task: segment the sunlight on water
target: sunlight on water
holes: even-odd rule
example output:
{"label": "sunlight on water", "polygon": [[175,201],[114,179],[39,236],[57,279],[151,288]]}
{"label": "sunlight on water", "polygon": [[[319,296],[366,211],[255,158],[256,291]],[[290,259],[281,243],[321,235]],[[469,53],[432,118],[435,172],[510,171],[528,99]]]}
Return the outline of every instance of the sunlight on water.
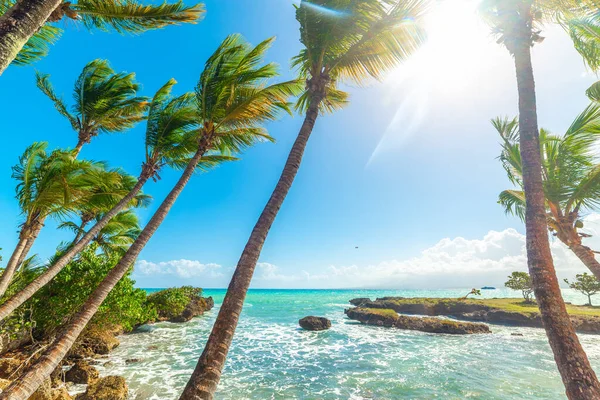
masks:
{"label": "sunlight on water", "polygon": [[[562,384],[542,329],[508,327],[492,325],[493,334],[465,336],[436,335],[360,325],[345,318],[343,312],[348,300],[355,297],[415,296],[458,297],[466,293],[464,289],[456,291],[430,291],[256,290],[249,293],[247,302],[253,305],[244,310],[225,369],[217,398],[222,399],[407,399],[554,399],[564,398]],[[121,345],[107,359],[108,364],[100,368],[102,375],[119,374],[126,378],[132,391],[131,399],[177,399],[194,368],[218,310],[214,309],[206,315],[184,324],[159,323],[134,334],[121,337]],[[324,316],[332,320],[332,329],[324,332],[308,332],[298,329],[298,319],[311,314]],[[593,364],[600,367],[600,344],[597,336],[581,335],[582,342]],[[488,297],[504,297],[515,294],[503,290],[483,291]],[[224,294],[223,290],[206,290],[219,304]],[[579,297],[570,296],[567,301],[581,301]],[[521,332],[524,336],[510,336]]]}

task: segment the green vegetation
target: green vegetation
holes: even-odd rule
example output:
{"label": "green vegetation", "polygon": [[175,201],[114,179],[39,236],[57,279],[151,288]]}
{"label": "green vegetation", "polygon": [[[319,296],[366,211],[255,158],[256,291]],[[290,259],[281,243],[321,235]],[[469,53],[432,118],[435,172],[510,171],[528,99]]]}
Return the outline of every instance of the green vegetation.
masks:
{"label": "green vegetation", "polygon": [[186,306],[190,301],[192,299],[201,297],[202,289],[189,286],[185,286],[180,288],[169,288],[149,295],[147,299],[148,304],[154,308],[159,316],[170,319],[182,313]]}
{"label": "green vegetation", "polygon": [[[441,298],[396,298],[392,299],[386,298],[386,301],[394,302],[399,305],[406,304],[421,304],[428,307],[432,307],[439,304],[440,305],[454,306],[461,303],[465,304],[477,304],[491,308],[512,312],[519,312],[528,314],[533,313],[539,313],[538,305],[534,302],[527,303],[522,298],[504,298],[482,299],[463,299]],[[600,316],[600,309],[578,305],[566,304],[567,310],[570,315]]]}
{"label": "green vegetation", "polygon": [[367,312],[372,314],[376,314],[386,318],[397,319],[398,317],[398,313],[393,310],[389,309],[369,308],[364,308],[363,310]]}
{"label": "green vegetation", "polygon": [[584,273],[582,274],[577,274],[574,282],[569,282],[568,279],[563,280],[568,284],[570,288],[580,292],[588,297],[588,305],[592,306],[591,296],[592,296],[600,292],[600,282],[595,276]]}
{"label": "green vegetation", "polygon": [[[591,236],[589,232],[582,232],[584,225],[581,216],[584,212],[596,209],[599,204],[600,188],[600,159],[596,153],[597,140],[600,129],[600,104],[594,101],[577,117],[563,135],[555,135],[544,129],[540,129],[540,144],[544,183],[543,192],[545,198],[547,226],[550,232],[569,248],[596,276],[600,278],[600,263],[596,260],[594,251],[583,244],[583,239]],[[524,221],[526,204],[523,188],[523,164],[520,151],[519,125],[517,119],[498,118],[491,121],[502,140],[502,151],[499,158],[511,183],[517,186],[518,190],[506,190],[500,193],[499,202],[508,214],[514,214]]]}
{"label": "green vegetation", "polygon": [[463,297],[461,298],[463,299],[467,299],[469,295],[480,296],[481,296],[481,291],[479,289],[473,288],[472,290]]}
{"label": "green vegetation", "polygon": [[513,271],[505,283],[504,286],[513,290],[521,290],[523,297],[527,303],[533,302],[531,297],[534,291],[533,286],[530,275],[525,272]]}

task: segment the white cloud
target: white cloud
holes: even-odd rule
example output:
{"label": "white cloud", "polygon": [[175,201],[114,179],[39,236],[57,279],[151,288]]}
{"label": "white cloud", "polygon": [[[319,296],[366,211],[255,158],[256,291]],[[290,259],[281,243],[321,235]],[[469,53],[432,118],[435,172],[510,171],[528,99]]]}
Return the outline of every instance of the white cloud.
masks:
{"label": "white cloud", "polygon": [[212,263],[206,264],[200,263],[199,261],[182,259],[163,262],[155,263],[144,260],[138,261],[135,267],[136,273],[139,275],[170,275],[185,279],[195,277],[203,277],[208,276],[213,278],[223,276],[220,265]]}
{"label": "white cloud", "polygon": [[[311,271],[305,270],[288,273],[286,269],[267,262],[258,262],[253,283],[253,287],[278,288],[445,288],[476,287],[486,285],[501,286],[511,271],[527,271],[524,235],[511,228],[503,231],[491,231],[481,239],[445,238],[421,252],[419,256],[403,260],[389,260],[367,265],[331,265],[320,271]],[[178,260],[156,263],[143,260],[136,265],[136,273],[149,278],[170,276],[182,279],[198,278],[202,282],[211,281],[215,287],[226,287],[233,268],[225,268],[217,264],[206,264],[191,260]],[[563,278],[571,278],[577,273],[586,271],[585,267],[566,246],[553,238],[551,244],[556,270],[561,282]],[[600,214],[591,214],[585,220],[585,232],[594,236],[585,240],[585,244],[596,249],[600,249]]]}

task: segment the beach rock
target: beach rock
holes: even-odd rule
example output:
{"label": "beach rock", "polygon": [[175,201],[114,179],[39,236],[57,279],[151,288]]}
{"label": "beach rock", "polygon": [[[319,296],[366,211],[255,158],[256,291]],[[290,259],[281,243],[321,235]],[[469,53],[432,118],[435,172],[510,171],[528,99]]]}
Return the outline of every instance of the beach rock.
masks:
{"label": "beach rock", "polygon": [[137,363],[141,361],[141,359],[137,358],[129,358],[125,360],[125,364],[130,364]]}
{"label": "beach rock", "polygon": [[377,326],[394,327],[399,329],[416,330],[431,333],[458,334],[469,334],[490,333],[490,328],[486,325],[477,323],[463,322],[438,318],[420,317],[401,315],[392,310],[380,309],[370,309],[357,307],[345,311],[347,316],[351,319],[359,321],[364,324]]}
{"label": "beach rock", "polygon": [[299,324],[303,329],[313,331],[317,331],[326,330],[331,327],[331,321],[326,318],[322,317],[311,316],[307,316],[299,320]]}
{"label": "beach rock", "polygon": [[73,399],[69,394],[65,387],[53,388],[50,379],[47,379],[38,389],[33,395],[29,397],[29,400],[71,400]]}
{"label": "beach rock", "polygon": [[69,353],[68,357],[72,359],[78,359],[91,358],[97,355],[105,355],[110,353],[115,348],[119,346],[120,342],[115,336],[115,332],[107,330],[103,331],[87,331],[75,344]]}
{"label": "beach rock", "polygon": [[195,317],[202,315],[206,311],[212,309],[214,305],[214,301],[212,297],[205,298],[201,297],[192,298],[185,308],[181,314],[173,317],[168,320],[171,322],[180,323],[189,321]]}
{"label": "beach rock", "polygon": [[[349,300],[353,305],[360,304],[360,308],[392,310],[401,314],[408,314],[432,316],[447,316],[462,320],[498,324],[542,328],[541,315],[537,312],[524,312],[508,311],[492,307],[482,303],[470,300],[452,299],[419,298],[383,297],[373,301],[363,298]],[[582,333],[600,334],[600,316],[588,315],[571,315],[571,321],[576,331]]]}
{"label": "beach rock", "polygon": [[99,378],[99,374],[95,368],[84,361],[77,361],[65,374],[65,380],[77,384],[88,384]]}
{"label": "beach rock", "polygon": [[22,363],[22,361],[18,359],[14,358],[2,358],[0,361],[0,378],[7,379],[19,368]]}
{"label": "beach rock", "polygon": [[371,302],[370,298],[354,298],[356,299],[351,299],[349,302],[353,305],[359,307],[357,306],[361,306],[364,303]]}
{"label": "beach rock", "polygon": [[119,376],[108,376],[99,379],[88,385],[86,392],[77,396],[75,400],[127,400],[128,394],[128,388],[125,379]]}

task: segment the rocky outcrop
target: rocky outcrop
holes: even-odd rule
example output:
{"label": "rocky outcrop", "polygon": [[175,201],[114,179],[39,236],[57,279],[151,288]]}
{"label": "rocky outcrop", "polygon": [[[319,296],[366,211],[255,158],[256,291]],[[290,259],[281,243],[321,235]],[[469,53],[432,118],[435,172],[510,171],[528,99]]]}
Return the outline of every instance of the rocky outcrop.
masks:
{"label": "rocky outcrop", "polygon": [[97,355],[105,355],[110,353],[115,348],[119,346],[120,342],[115,336],[116,332],[109,330],[99,331],[101,330],[95,330],[84,333],[71,349],[68,355],[68,358],[73,359],[82,359],[95,357]]}
{"label": "rocky outcrop", "polygon": [[86,362],[82,360],[75,363],[65,374],[65,380],[77,384],[89,384],[99,378],[99,374],[97,370]]}
{"label": "rocky outcrop", "polygon": [[56,388],[52,386],[50,379],[47,379],[33,395],[29,397],[29,400],[71,400],[73,399],[69,394],[66,388],[63,386]]}
{"label": "rocky outcrop", "polygon": [[21,360],[16,358],[9,357],[0,359],[0,378],[5,379],[10,379],[14,372],[21,366],[22,362]]}
{"label": "rocky outcrop", "polygon": [[148,323],[159,321],[167,321],[177,323],[186,322],[196,317],[213,308],[214,304],[212,297],[201,297],[202,289],[188,286],[177,288],[169,288],[153,293],[147,297],[147,301],[148,307],[152,307],[156,312],[156,316],[154,320],[148,321]]}
{"label": "rocky outcrop", "polygon": [[357,307],[344,311],[350,319],[357,320],[364,324],[377,326],[394,327],[400,329],[414,330],[432,333],[457,334],[472,334],[489,333],[491,332],[488,326],[484,324],[468,322],[462,322],[440,318],[420,317],[401,315],[392,310],[380,309],[372,309]]}
{"label": "rocky outcrop", "polygon": [[86,392],[77,396],[75,400],[127,400],[128,394],[128,388],[125,379],[119,376],[106,376],[108,377],[101,378],[88,385]]}
{"label": "rocky outcrop", "polygon": [[190,321],[192,319],[203,314],[214,307],[214,301],[212,297],[205,298],[203,297],[198,297],[196,298],[192,298],[185,308],[181,314],[167,318],[171,322],[178,323]]}
{"label": "rocky outcrop", "polygon": [[[534,327],[543,327],[540,314],[536,312],[520,312],[500,309],[489,306],[480,302],[474,302],[455,299],[447,299],[419,298],[383,297],[374,301],[362,298],[349,300],[351,304],[360,303],[362,308],[381,309],[389,309],[401,314],[411,314],[431,316],[447,316],[462,320],[517,326]],[[584,333],[600,334],[600,316],[586,315],[571,315],[571,321],[577,332]]]}
{"label": "rocky outcrop", "polygon": [[356,298],[349,301],[351,304],[357,307],[359,307],[364,303],[371,302],[370,298]]}
{"label": "rocky outcrop", "polygon": [[331,326],[331,321],[326,318],[322,317],[311,316],[307,316],[299,320],[299,324],[303,329],[313,331],[320,331],[329,329]]}

